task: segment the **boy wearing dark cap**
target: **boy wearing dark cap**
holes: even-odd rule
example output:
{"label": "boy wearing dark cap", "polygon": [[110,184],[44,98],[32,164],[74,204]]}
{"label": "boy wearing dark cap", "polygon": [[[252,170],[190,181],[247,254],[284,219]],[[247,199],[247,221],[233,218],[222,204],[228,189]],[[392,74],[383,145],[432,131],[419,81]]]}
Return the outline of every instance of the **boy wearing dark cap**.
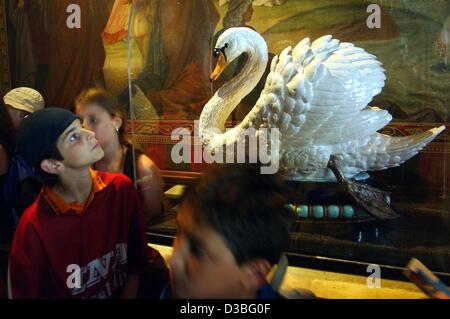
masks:
{"label": "boy wearing dark cap", "polygon": [[36,200],[24,213],[19,223],[13,240],[9,261],[8,290],[10,298],[99,298],[136,297],[140,275],[148,265],[147,246],[143,218],[138,195],[131,181],[123,175],[94,171],[89,168],[91,164],[102,158],[103,152],[92,132],[82,128],[80,120],[73,113],[57,108],[47,108],[31,114],[23,120],[18,132],[17,151],[41,176],[45,183],[42,191]]}

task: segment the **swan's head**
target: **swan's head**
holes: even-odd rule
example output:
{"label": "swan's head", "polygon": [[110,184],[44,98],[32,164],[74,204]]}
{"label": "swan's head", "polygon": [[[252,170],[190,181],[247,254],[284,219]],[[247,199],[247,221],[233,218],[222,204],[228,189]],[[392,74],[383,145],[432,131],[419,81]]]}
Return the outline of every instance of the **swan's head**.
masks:
{"label": "swan's head", "polygon": [[212,81],[216,80],[227,66],[244,52],[255,51],[255,45],[267,52],[267,47],[265,41],[258,33],[247,27],[234,27],[228,29],[219,37],[213,50],[214,57],[218,59],[216,67],[210,76],[210,80]]}

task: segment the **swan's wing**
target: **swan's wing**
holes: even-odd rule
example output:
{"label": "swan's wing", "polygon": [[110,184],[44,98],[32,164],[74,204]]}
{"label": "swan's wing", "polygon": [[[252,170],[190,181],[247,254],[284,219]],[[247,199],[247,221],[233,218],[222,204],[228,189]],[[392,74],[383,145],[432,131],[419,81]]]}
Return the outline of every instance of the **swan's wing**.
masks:
{"label": "swan's wing", "polygon": [[321,143],[326,144],[333,144],[362,136],[370,135],[386,125],[393,118],[387,111],[376,108],[366,107],[373,97],[381,91],[385,79],[384,70],[376,57],[349,43],[341,43],[330,36],[325,36],[318,39],[311,44],[309,38],[303,40],[292,50],[289,46],[279,56],[274,58],[271,65],[271,71],[267,78],[265,87],[255,107],[249,115],[249,119],[258,127],[278,127],[284,138],[295,138],[295,144]]}

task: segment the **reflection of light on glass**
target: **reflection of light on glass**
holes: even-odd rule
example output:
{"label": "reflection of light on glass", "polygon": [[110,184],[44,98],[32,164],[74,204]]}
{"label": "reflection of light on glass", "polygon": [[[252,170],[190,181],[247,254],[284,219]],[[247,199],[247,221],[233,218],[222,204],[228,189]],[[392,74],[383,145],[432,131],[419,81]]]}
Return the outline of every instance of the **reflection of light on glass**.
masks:
{"label": "reflection of light on glass", "polygon": [[379,239],[379,232],[378,228],[375,228],[375,238],[378,239]]}
{"label": "reflection of light on glass", "polygon": [[358,236],[358,240],[357,241],[361,243],[362,241],[362,231],[359,231]]}
{"label": "reflection of light on glass", "polygon": [[[127,62],[128,82],[128,97],[129,99],[128,104],[129,108],[130,120],[131,125],[130,130],[132,149],[132,163],[136,162],[135,148],[134,147],[135,143],[134,126],[134,121],[135,119],[132,102],[133,93],[132,92],[132,84],[131,79],[132,75],[131,68],[131,56],[132,46],[131,42],[132,37],[131,33],[133,28],[128,27],[127,42],[127,58],[128,64]],[[129,15],[128,26],[130,26],[135,14],[135,3],[133,3],[131,10],[131,14]],[[133,165],[133,175],[136,187],[137,176],[136,171],[136,165]]]}

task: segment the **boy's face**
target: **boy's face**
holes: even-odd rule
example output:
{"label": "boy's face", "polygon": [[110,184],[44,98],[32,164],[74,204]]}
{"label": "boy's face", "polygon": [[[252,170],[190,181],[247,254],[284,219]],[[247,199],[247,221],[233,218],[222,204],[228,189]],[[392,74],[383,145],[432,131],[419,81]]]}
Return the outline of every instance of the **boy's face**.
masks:
{"label": "boy's face", "polygon": [[70,124],[59,137],[56,145],[64,160],[63,161],[65,167],[74,168],[79,168],[89,166],[102,158],[104,154],[102,149],[97,141],[93,132],[82,128],[80,121],[78,119]]}
{"label": "boy's face", "polygon": [[193,217],[191,207],[184,202],[177,213],[178,233],[175,239],[173,249],[173,254],[170,260],[171,285],[172,291],[177,298],[189,299],[192,298],[228,298],[251,297],[245,295],[246,291],[244,288],[243,281],[245,274],[245,268],[237,264],[232,253],[225,244],[221,236],[208,225],[196,223]]}

